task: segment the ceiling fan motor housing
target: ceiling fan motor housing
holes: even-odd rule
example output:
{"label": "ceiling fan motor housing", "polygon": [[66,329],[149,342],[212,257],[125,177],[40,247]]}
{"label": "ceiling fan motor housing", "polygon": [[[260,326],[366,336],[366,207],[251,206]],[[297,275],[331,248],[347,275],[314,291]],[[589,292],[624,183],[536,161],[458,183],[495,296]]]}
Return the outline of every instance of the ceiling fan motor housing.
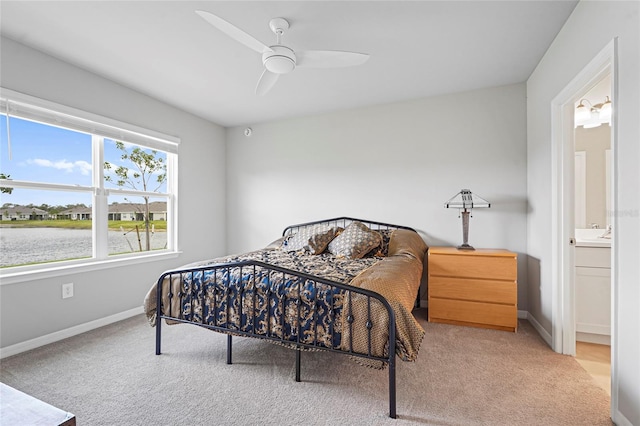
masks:
{"label": "ceiling fan motor housing", "polygon": [[296,65],[296,57],[294,51],[286,46],[279,45],[270,46],[271,51],[264,52],[262,56],[263,63],[266,69],[275,74],[285,74],[294,70]]}

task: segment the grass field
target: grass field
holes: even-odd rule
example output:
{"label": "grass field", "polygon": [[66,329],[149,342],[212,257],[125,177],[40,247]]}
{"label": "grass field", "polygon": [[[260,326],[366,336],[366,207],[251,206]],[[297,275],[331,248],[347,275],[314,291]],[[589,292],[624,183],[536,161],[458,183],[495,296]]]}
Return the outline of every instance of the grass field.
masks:
{"label": "grass field", "polygon": [[[21,221],[0,221],[0,226],[5,227],[38,228],[56,228],[79,229],[92,229],[92,220],[23,220]],[[144,221],[108,221],[108,226],[110,230],[120,230],[120,226],[127,230],[134,229],[136,224],[140,230],[144,229],[145,225]],[[151,221],[150,224],[153,225],[155,231],[166,231],[167,225],[167,221]]]}

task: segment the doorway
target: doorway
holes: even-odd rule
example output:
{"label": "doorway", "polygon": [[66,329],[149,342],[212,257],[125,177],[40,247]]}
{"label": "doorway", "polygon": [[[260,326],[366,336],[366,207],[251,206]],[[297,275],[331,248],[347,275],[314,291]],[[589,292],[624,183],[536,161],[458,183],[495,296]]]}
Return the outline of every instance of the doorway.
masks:
{"label": "doorway", "polygon": [[575,104],[575,119],[573,143],[575,154],[574,172],[575,180],[574,202],[575,220],[574,270],[575,294],[574,301],[576,341],[610,346],[611,308],[611,239],[609,174],[611,171],[609,166],[611,146],[611,74],[607,74],[588,91],[580,94],[580,101]]}
{"label": "doorway", "polygon": [[[612,240],[614,242],[616,226],[614,215],[608,214],[611,210],[616,208],[616,127],[615,123],[617,91],[615,61],[616,40],[613,40],[570,82],[552,102],[552,193],[553,197],[552,210],[552,236],[553,242],[551,267],[553,280],[552,307],[552,342],[554,351],[573,356],[576,354],[576,225],[580,219],[576,217],[576,211],[583,213],[576,205],[575,197],[576,193],[575,132],[574,120],[576,108],[582,98],[602,80],[610,76],[611,99],[613,103],[613,117],[611,123],[611,190],[610,195],[611,203],[607,211],[607,218],[613,227]],[[616,330],[615,299],[617,283],[615,279],[607,278],[610,285],[610,311],[611,357],[611,390],[617,389],[615,358],[617,349],[615,335]],[[616,258],[615,243],[611,243],[609,263]],[[617,402],[617,392],[611,392],[612,408]],[[598,233],[603,232],[607,229],[598,229]],[[589,229],[589,222],[584,226]]]}
{"label": "doorway", "polygon": [[576,361],[589,373],[598,385],[611,395],[610,377],[611,373],[610,359],[611,303],[611,252],[610,193],[611,111],[611,74],[607,74],[603,79],[585,93],[580,94],[580,101],[574,105],[575,128],[573,142],[575,153],[575,175],[574,208],[575,212],[574,295]]}

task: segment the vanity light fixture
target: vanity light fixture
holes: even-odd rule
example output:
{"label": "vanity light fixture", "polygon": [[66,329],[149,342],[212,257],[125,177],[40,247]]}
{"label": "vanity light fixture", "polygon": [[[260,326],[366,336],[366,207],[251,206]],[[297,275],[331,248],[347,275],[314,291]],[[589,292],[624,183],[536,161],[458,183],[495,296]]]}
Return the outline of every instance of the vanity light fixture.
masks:
{"label": "vanity light fixture", "polygon": [[[605,101],[601,103],[593,104],[588,99],[581,99],[579,104],[576,108],[574,116],[574,121],[575,127],[582,126],[585,128],[592,128],[600,126],[602,124],[611,122],[612,108],[612,103],[608,96],[606,96]],[[584,104],[588,102],[588,106]]]}
{"label": "vanity light fixture", "polygon": [[462,189],[461,191],[445,203],[445,208],[458,208],[462,218],[463,234],[463,244],[457,247],[460,250],[475,250],[472,246],[468,244],[468,239],[469,219],[472,208],[490,208],[490,203],[484,199],[474,194],[469,189]]}

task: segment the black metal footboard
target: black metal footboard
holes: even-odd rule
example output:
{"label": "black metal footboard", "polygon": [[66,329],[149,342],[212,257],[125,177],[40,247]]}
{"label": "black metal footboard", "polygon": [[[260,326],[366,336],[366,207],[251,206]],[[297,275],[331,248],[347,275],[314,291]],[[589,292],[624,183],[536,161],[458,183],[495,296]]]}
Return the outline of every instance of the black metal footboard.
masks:
{"label": "black metal footboard", "polygon": [[[296,381],[300,381],[301,350],[320,350],[346,354],[375,362],[387,363],[389,370],[389,416],[396,419],[396,322],[393,310],[387,300],[378,293],[253,260],[234,263],[216,264],[201,267],[166,272],[157,280],[156,319],[156,355],[161,353],[162,318],[171,322],[190,323],[227,334],[227,364],[232,362],[232,335],[251,337],[273,341],[296,349]],[[381,350],[380,340],[385,342]]]}

